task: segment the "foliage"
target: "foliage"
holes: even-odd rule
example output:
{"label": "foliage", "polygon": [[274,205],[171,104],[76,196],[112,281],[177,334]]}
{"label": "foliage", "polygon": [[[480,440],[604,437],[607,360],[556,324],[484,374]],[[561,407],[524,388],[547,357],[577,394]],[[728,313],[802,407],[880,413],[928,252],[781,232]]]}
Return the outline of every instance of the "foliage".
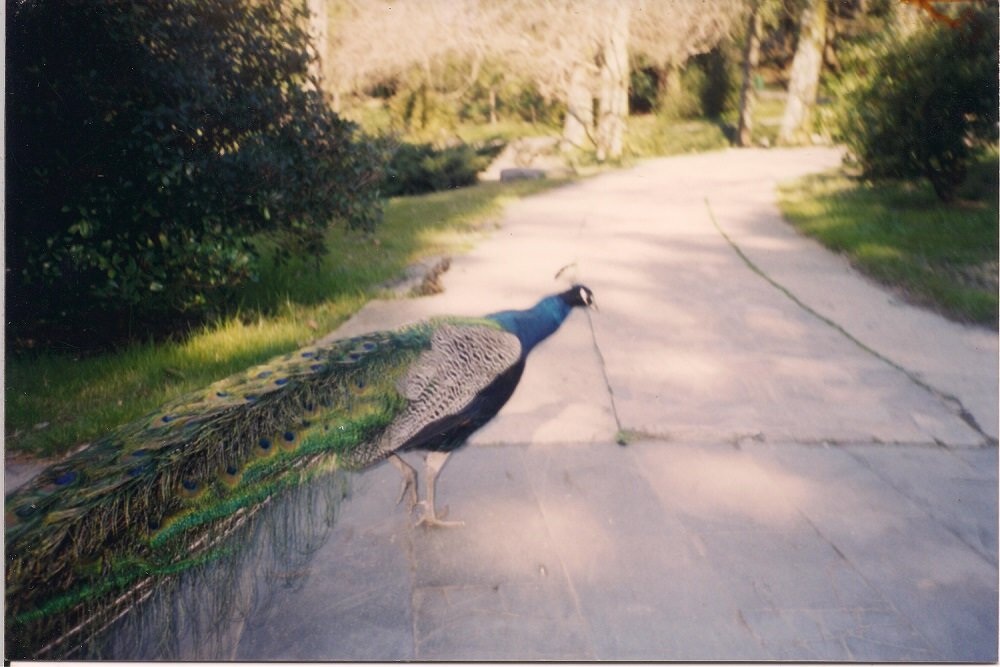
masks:
{"label": "foliage", "polygon": [[487,167],[492,158],[496,156],[503,147],[502,143],[488,144],[479,148],[463,144],[438,149],[429,144],[416,144],[402,143],[396,150],[388,167],[388,177],[385,187],[386,193],[390,196],[419,194],[467,186],[476,183],[478,173]]}
{"label": "foliage", "polygon": [[425,135],[433,135],[437,133],[453,131],[459,120],[458,113],[453,102],[447,99],[425,82],[421,81],[411,86],[402,86],[390,100],[388,107],[395,124],[408,131],[419,130]]}
{"label": "foliage", "polygon": [[630,116],[626,136],[626,155],[635,158],[654,157],[721,149],[727,147],[730,143],[722,126],[718,123],[700,120],[681,122],[659,115]]}
{"label": "foliage", "polygon": [[304,257],[293,258],[280,265],[268,260],[273,249],[270,243],[261,243],[261,280],[239,287],[241,314],[208,324],[182,341],[143,342],[84,358],[49,351],[13,354],[7,357],[5,376],[5,447],[10,451],[45,456],[61,454],[190,391],[282,353],[296,349],[342,323],[379,289],[377,285],[400,277],[407,265],[425,257],[465,251],[486,221],[497,215],[506,203],[552,186],[558,182],[549,179],[511,183],[485,183],[470,188],[392,200],[386,205],[385,219],[372,234],[337,226],[327,231],[327,249],[318,268]]}
{"label": "foliage", "polygon": [[851,262],[873,277],[903,291],[911,300],[930,306],[955,319],[996,326],[998,305],[997,294],[998,211],[997,154],[995,150],[977,156],[970,167],[968,180],[959,188],[962,206],[942,204],[926,181],[900,181],[873,186],[838,172],[808,177],[779,187],[779,203],[786,217],[798,228],[833,249],[845,253]]}
{"label": "foliage", "polygon": [[726,111],[735,108],[738,100],[740,82],[739,57],[731,44],[726,43],[726,47],[720,45],[708,52],[694,57],[691,65],[702,70],[705,76],[697,90],[702,116],[709,118],[718,118]]}
{"label": "foliage", "polygon": [[629,94],[629,109],[632,114],[643,114],[653,112],[657,105],[661,80],[661,70],[647,64],[643,58],[636,58],[630,69]]}
{"label": "foliage", "polygon": [[952,201],[965,177],[971,152],[976,145],[997,143],[997,40],[996,5],[989,11],[969,12],[955,29],[941,23],[925,27],[906,40],[899,40],[891,32],[869,44],[861,44],[844,57],[845,73],[836,92],[841,98],[838,116],[839,133],[866,175],[874,180],[926,176],[942,201]]}
{"label": "foliage", "polygon": [[734,109],[738,100],[740,80],[740,74],[738,70],[738,60],[731,46],[727,48],[717,47],[707,53],[692,57],[680,72],[680,85],[668,90],[660,101],[660,113],[668,117],[680,119],[718,118],[726,112]]}
{"label": "foliage", "polygon": [[178,327],[223,309],[234,290],[253,278],[260,264],[250,239],[260,233],[272,235],[283,259],[296,254],[322,256],[326,227],[335,220],[370,229],[380,216],[377,187],[383,162],[381,147],[359,138],[353,125],[334,115],[308,80],[309,55],[304,6],[279,0],[167,0],[151,4],[75,0],[63,3],[8,0],[8,171],[8,319],[14,339],[98,347],[141,332]]}

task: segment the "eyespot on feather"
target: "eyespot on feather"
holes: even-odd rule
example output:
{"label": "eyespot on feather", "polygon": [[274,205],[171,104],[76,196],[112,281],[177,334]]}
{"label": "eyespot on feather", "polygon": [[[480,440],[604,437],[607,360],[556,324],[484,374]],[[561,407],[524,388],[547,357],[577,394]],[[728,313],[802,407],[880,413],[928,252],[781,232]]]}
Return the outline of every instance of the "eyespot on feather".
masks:
{"label": "eyespot on feather", "polygon": [[235,486],[240,482],[242,475],[241,466],[231,463],[221,466],[220,473],[220,481],[229,488]]}

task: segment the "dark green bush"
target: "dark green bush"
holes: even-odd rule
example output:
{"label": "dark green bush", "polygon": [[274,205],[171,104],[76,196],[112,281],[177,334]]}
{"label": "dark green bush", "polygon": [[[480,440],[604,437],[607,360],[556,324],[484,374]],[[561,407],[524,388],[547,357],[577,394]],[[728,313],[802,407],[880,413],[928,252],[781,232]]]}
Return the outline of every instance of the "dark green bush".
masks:
{"label": "dark green bush", "polygon": [[951,202],[965,177],[970,156],[981,145],[997,143],[997,95],[998,40],[996,8],[994,4],[990,11],[969,12],[956,28],[943,23],[925,28],[903,42],[890,36],[869,45],[859,46],[846,63],[849,75],[841,82],[842,103],[838,112],[839,133],[866,176],[873,179],[927,177],[941,200]]}
{"label": "dark green bush", "polygon": [[680,84],[676,87],[667,86],[667,90],[663,91],[659,111],[664,117],[690,120],[706,118],[715,119],[734,107],[738,99],[740,82],[739,61],[731,44],[717,47],[710,52],[693,56],[680,71]]}
{"label": "dark green bush", "polygon": [[271,0],[164,0],[154,3],[128,3],[115,0],[7,0],[7,288],[8,333],[17,339],[90,346],[106,344],[134,334],[160,333],[224,309],[234,289],[254,277],[257,260],[251,240],[269,234],[284,254],[322,254],[325,229],[334,221],[371,227],[380,215],[378,187],[384,162],[379,147],[358,137],[354,127],[333,114],[308,79],[309,48],[303,4]]}
{"label": "dark green bush", "polygon": [[729,48],[718,46],[707,53],[696,56],[692,59],[691,66],[700,68],[704,74],[700,87],[697,91],[702,113],[706,118],[718,118],[726,111],[735,107],[738,98],[741,75],[738,66],[739,57],[734,57],[733,48],[728,44]]}
{"label": "dark green bush", "polygon": [[387,196],[411,195],[462,187],[476,183],[478,173],[486,168],[503,147],[499,142],[478,148],[464,144],[438,149],[429,144],[415,144],[403,143],[398,146],[389,165],[385,191]]}

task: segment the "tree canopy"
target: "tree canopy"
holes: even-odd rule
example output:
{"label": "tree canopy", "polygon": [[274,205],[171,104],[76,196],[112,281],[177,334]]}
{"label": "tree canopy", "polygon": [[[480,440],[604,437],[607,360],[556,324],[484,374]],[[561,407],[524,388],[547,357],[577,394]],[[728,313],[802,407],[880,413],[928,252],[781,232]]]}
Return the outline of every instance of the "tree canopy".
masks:
{"label": "tree canopy", "polygon": [[359,136],[354,126],[333,114],[309,76],[310,48],[304,7],[278,0],[165,0],[155,3],[126,3],[113,0],[8,0],[7,129],[8,318],[14,338],[42,338],[85,346],[104,344],[152,325],[169,329],[223,307],[233,288],[253,278],[259,254],[253,240],[269,234],[281,253],[321,254],[325,229],[333,221],[370,227],[379,217],[378,189],[383,162],[378,146]]}

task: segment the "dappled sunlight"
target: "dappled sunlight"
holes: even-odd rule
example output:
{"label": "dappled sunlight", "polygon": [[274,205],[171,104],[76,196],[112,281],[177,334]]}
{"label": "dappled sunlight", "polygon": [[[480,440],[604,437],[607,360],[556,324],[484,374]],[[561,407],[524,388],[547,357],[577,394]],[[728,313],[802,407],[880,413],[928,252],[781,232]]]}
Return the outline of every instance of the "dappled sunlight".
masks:
{"label": "dappled sunlight", "polygon": [[[666,506],[711,525],[727,528],[747,528],[753,526],[772,528],[786,527],[802,520],[799,508],[813,501],[816,491],[808,481],[773,464],[762,462],[731,448],[698,448],[680,445],[648,444],[637,451],[643,474]],[[661,456],[652,451],[655,447],[670,447],[670,454]]]}

